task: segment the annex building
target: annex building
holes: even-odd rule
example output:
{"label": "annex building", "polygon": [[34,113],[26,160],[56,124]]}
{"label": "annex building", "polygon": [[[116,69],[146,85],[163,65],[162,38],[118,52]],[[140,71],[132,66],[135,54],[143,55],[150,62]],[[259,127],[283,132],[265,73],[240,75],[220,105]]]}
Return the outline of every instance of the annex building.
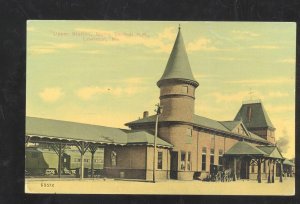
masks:
{"label": "annex building", "polygon": [[[123,129],[55,120],[30,117],[26,117],[26,143],[50,144],[58,156],[58,173],[60,177],[62,167],[71,168],[63,165],[63,158],[67,146],[77,147],[80,157],[80,171],[84,172],[86,168],[94,169],[94,154],[100,147],[103,151],[103,166],[102,173],[104,177],[153,180],[154,147],[154,140],[157,118],[157,146],[155,154],[155,163],[156,179],[176,179],[181,180],[206,179],[215,168],[229,169],[230,175],[233,179],[256,179],[260,182],[263,178],[271,182],[278,177],[282,180],[283,164],[284,159],[275,144],[275,129],[261,101],[251,101],[242,104],[234,119],[227,121],[217,121],[195,114],[195,91],[200,84],[194,77],[189,62],[180,28],[166,67],[157,85],[160,90],[160,105],[163,111],[156,115],[150,115],[145,111],[142,118],[125,124],[130,129]],[[84,163],[87,154],[90,160],[89,166]]]}

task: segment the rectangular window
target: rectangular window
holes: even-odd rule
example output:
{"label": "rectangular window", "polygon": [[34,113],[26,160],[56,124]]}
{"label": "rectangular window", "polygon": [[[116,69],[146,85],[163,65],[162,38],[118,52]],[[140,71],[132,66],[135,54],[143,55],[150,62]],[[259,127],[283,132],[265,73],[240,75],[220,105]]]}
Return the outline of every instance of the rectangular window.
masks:
{"label": "rectangular window", "polygon": [[[212,170],[212,165],[214,165],[214,150],[212,147],[210,150],[210,167]],[[211,171],[211,170],[210,169],[210,171]]]}
{"label": "rectangular window", "polygon": [[182,89],[183,93],[188,93],[188,86],[183,86]]}
{"label": "rectangular window", "polygon": [[222,151],[220,148],[219,153],[218,164],[221,165],[222,165],[223,149]]}
{"label": "rectangular window", "polygon": [[192,128],[187,128],[186,131],[186,142],[187,144],[191,144],[192,142]]}
{"label": "rectangular window", "polygon": [[266,162],[263,162],[263,173],[266,173]]}
{"label": "rectangular window", "polygon": [[191,152],[188,152],[187,159],[187,170],[191,170]]}
{"label": "rectangular window", "polygon": [[255,173],[255,165],[251,165],[251,173]]}
{"label": "rectangular window", "polygon": [[74,158],[74,162],[80,162],[82,160],[79,158]]}
{"label": "rectangular window", "polygon": [[185,170],[185,161],[186,153],[185,152],[181,152],[181,163],[180,164],[181,168],[179,169],[184,170]]}
{"label": "rectangular window", "polygon": [[89,162],[89,159],[84,159],[84,162]]}
{"label": "rectangular window", "polygon": [[211,140],[211,145],[209,146],[214,147],[215,145],[215,137],[212,137]]}
{"label": "rectangular window", "polygon": [[158,161],[157,165],[157,169],[162,169],[163,157],[163,152],[158,152],[158,159],[157,163]]}
{"label": "rectangular window", "polygon": [[206,147],[203,147],[202,150],[202,171],[205,171],[206,169]]}
{"label": "rectangular window", "polygon": [[187,128],[187,130],[186,135],[190,137],[192,137],[192,128]]}

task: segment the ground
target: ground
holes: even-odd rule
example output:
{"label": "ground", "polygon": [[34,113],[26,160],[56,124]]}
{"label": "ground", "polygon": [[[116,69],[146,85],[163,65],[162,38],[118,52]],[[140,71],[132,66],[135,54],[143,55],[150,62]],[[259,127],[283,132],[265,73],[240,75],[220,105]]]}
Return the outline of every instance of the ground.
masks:
{"label": "ground", "polygon": [[59,179],[55,178],[51,179],[31,178],[25,179],[25,193],[35,193],[80,194],[153,194],[202,195],[210,195],[214,194],[219,195],[295,195],[295,178],[284,178],[283,183],[281,183],[277,180],[273,183],[270,184],[263,180],[262,183],[257,183],[257,181],[239,180],[235,182],[214,182],[192,181],[179,181],[175,180],[159,181],[155,183],[139,181],[130,181],[107,179],[88,179],[84,180],[72,179],[65,179],[67,178]]}

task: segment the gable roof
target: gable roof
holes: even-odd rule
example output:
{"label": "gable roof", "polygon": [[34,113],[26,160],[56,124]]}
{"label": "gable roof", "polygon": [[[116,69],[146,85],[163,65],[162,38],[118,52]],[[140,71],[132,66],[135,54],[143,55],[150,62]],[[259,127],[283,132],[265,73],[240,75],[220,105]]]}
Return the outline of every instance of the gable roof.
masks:
{"label": "gable roof", "polygon": [[151,115],[153,116],[150,116],[139,119],[126,123],[125,124],[126,126],[130,126],[136,124],[152,123],[155,122],[156,118],[156,115]]}
{"label": "gable roof", "polygon": [[[131,131],[129,132],[128,133],[128,139],[127,143],[130,144],[140,144],[142,143],[150,145],[154,145],[154,135],[150,134],[149,132],[143,131]],[[171,147],[174,146],[158,137],[157,138],[157,145],[160,146],[164,146]]]}
{"label": "gable roof", "polygon": [[258,146],[256,147],[260,149],[265,152],[266,152],[267,156],[271,158],[274,158],[283,159],[283,157],[280,152],[276,146]]}
{"label": "gable roof", "polygon": [[[227,123],[225,126],[223,120],[222,122],[218,121],[194,114],[192,123],[196,126],[224,132],[245,138],[245,136],[239,135],[230,131],[232,130],[227,129],[230,128],[236,124],[238,124],[242,122],[240,121],[230,121],[233,123]],[[152,115],[152,116],[147,117],[133,121],[127,123],[124,125],[131,127],[137,125],[145,124],[150,123],[154,124],[156,119],[156,115]],[[249,132],[248,130],[249,136],[248,135],[247,139],[257,140],[256,141],[268,143],[267,140],[264,139],[259,136]],[[226,126],[231,126],[227,128]]]}
{"label": "gable roof", "polygon": [[157,83],[158,87],[165,80],[173,79],[177,79],[189,81],[194,82],[195,86],[199,85],[197,81],[194,79],[186,51],[186,50],[183,39],[181,33],[180,28],[179,28],[175,43],[174,44],[173,48],[168,61],[164,72],[162,76],[158,82]]}
{"label": "gable roof", "polygon": [[227,129],[231,131],[238,126],[241,122],[242,121],[221,121],[219,122],[227,128]]}
{"label": "gable roof", "polygon": [[118,128],[115,128],[95,125],[85,124],[73,122],[57,120],[40,118],[32,117],[26,117],[26,135],[36,135],[56,138],[61,140],[66,139],[70,139],[78,141],[92,141],[102,143],[127,144],[127,136],[125,132]]}
{"label": "gable roof", "polygon": [[257,140],[259,140],[263,142],[264,142],[268,141],[263,138],[249,131],[247,132],[249,133],[251,138]]}
{"label": "gable roof", "polygon": [[258,148],[252,144],[244,141],[239,141],[234,145],[227,151],[223,154],[226,155],[262,155],[260,156],[266,155],[266,153]]}
{"label": "gable roof", "polygon": [[296,166],[294,165],[296,164],[291,161],[287,159],[286,158],[283,162],[283,164],[291,166]]}
{"label": "gable roof", "polygon": [[[27,136],[33,137],[53,139],[73,141],[83,141],[95,143],[106,144],[118,144],[122,145],[131,144],[136,144],[136,143],[148,145],[153,145],[154,135],[150,133],[141,130],[141,131],[124,130],[124,129],[95,125],[73,122],[57,120],[40,118],[32,117],[26,117],[26,130],[25,132]],[[157,137],[157,145],[159,146],[172,147],[172,145],[161,139]]]}
{"label": "gable roof", "polygon": [[269,127],[273,129],[275,129],[263,105],[261,102],[249,102],[251,103],[247,103],[243,104],[235,117],[234,121],[235,120],[237,121],[242,120],[244,124],[247,128],[262,128]]}

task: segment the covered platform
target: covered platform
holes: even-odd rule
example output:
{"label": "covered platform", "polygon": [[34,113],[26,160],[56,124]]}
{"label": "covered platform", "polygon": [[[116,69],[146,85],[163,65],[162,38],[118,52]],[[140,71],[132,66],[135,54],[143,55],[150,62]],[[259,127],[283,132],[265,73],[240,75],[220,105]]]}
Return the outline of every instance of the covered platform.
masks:
{"label": "covered platform", "polygon": [[[46,144],[51,147],[58,157],[57,172],[59,179],[62,174],[62,157],[67,146],[76,146],[81,156],[80,159],[81,164],[80,173],[80,178],[83,179],[84,175],[84,158],[87,151],[91,152],[91,177],[94,178],[94,155],[98,148],[104,148],[104,165],[106,161],[112,166],[113,159],[116,159],[116,152],[112,151],[115,147],[136,146],[154,146],[154,135],[142,130],[140,131],[135,131],[109,127],[64,121],[31,117],[26,117],[26,126],[25,143],[26,147],[30,143]],[[157,148],[172,148],[172,145],[157,137]],[[105,154],[106,148],[111,154]],[[112,158],[105,158],[108,156]]]}
{"label": "covered platform", "polygon": [[[239,141],[234,145],[223,155],[226,161],[226,167],[233,169],[233,180],[242,179],[253,179],[255,175],[257,180],[260,184],[262,181],[262,172],[269,183],[274,183],[275,178],[275,174],[276,164],[279,164],[280,168],[279,169],[279,181],[282,182],[283,168],[283,161],[284,159],[276,146],[264,146],[256,145],[243,141]],[[254,172],[257,167],[257,173]]]}

